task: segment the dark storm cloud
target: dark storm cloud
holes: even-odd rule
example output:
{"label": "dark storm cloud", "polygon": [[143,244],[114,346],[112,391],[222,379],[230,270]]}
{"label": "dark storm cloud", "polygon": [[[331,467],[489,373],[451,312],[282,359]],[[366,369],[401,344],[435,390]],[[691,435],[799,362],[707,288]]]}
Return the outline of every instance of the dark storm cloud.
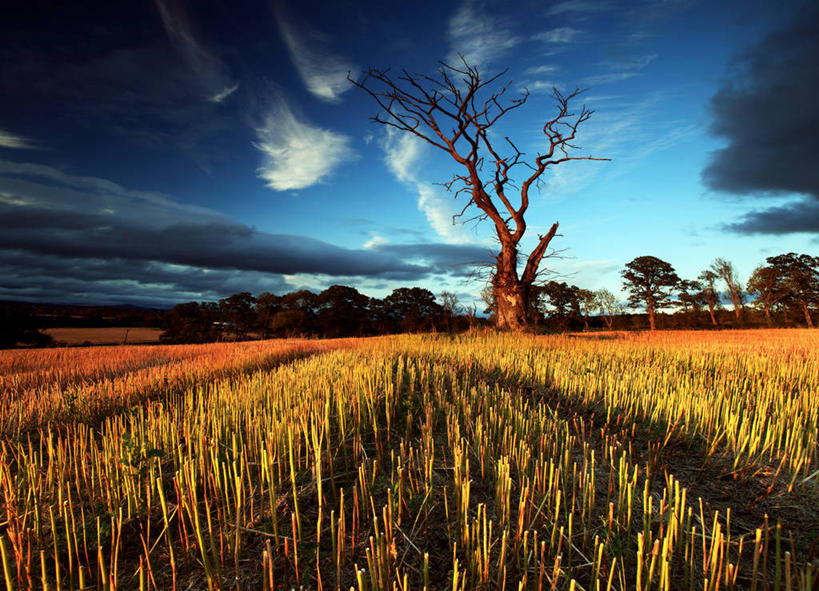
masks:
{"label": "dark storm cloud", "polygon": [[747,213],[741,221],[727,226],[731,230],[747,234],[784,234],[796,232],[813,233],[819,233],[819,200],[808,199],[764,210]]}
{"label": "dark storm cloud", "polygon": [[424,261],[431,265],[435,273],[449,273],[461,275],[468,275],[473,272],[476,266],[486,265],[494,262],[493,254],[488,248],[476,245],[460,245],[437,243],[419,243],[415,244],[383,244],[373,247],[373,251],[393,254],[405,260],[413,260]]}
{"label": "dark storm cloud", "polygon": [[195,300],[216,300],[236,292],[249,291],[256,294],[266,291],[282,293],[296,288],[278,275],[229,269],[206,269],[165,264],[151,261],[132,261],[116,259],[84,259],[24,252],[19,250],[0,250],[0,300],[15,300],[85,304],[127,304],[151,307],[170,307],[179,302]]}
{"label": "dark storm cloud", "polygon": [[128,190],[105,179],[71,176],[49,166],[0,161],[0,286],[0,298],[88,301],[94,293],[129,303],[215,298],[239,291],[288,291],[294,284],[283,276],[304,274],[340,278],[367,277],[411,283],[432,275],[467,275],[466,263],[486,259],[487,252],[476,247],[433,244],[393,245],[371,250],[344,248],[308,237],[264,232],[209,209],[181,204],[162,195]]}
{"label": "dark storm cloud", "polygon": [[713,153],[710,163],[703,172],[703,180],[712,189],[736,194],[771,195],[798,193],[805,195],[805,199],[790,206],[780,206],[748,214],[744,220],[727,227],[736,231],[762,233],[817,232],[816,214],[819,197],[819,167],[815,164],[819,151],[819,71],[819,8],[811,7],[803,10],[789,25],[766,38],[738,62],[739,73],[729,81],[712,97],[713,133],[728,140],[728,146]]}

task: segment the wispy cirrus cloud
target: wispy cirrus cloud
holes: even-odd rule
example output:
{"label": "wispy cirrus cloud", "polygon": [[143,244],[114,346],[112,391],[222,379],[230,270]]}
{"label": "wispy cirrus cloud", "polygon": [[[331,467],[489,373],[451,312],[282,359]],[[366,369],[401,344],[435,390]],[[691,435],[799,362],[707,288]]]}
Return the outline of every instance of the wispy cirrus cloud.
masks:
{"label": "wispy cirrus cloud", "polygon": [[609,72],[589,76],[583,79],[584,84],[591,85],[596,85],[607,84],[624,80],[634,77],[641,74],[642,70],[659,56],[655,53],[647,54],[623,59],[606,61],[600,65]]}
{"label": "wispy cirrus cloud", "polygon": [[276,21],[281,35],[293,63],[308,91],[321,100],[328,102],[338,102],[342,94],[352,88],[346,76],[357,69],[349,60],[334,53],[330,46],[331,38],[324,34],[303,24],[294,22],[280,5],[276,11]]}
{"label": "wispy cirrus cloud", "polygon": [[558,27],[532,35],[531,39],[537,41],[542,41],[547,43],[562,44],[571,43],[581,31],[578,30],[571,27]]}
{"label": "wispy cirrus cloud", "polygon": [[30,140],[22,136],[0,129],[0,148],[17,149],[35,149],[38,147]]}
{"label": "wispy cirrus cloud", "polygon": [[448,25],[448,37],[451,49],[447,59],[448,63],[455,65],[459,64],[462,55],[471,66],[484,66],[495,61],[521,42],[521,38],[513,34],[510,28],[500,16],[487,14],[482,5],[476,0],[464,0],[450,18]]}
{"label": "wispy cirrus cloud", "polygon": [[458,213],[454,206],[454,201],[451,197],[447,200],[442,194],[442,189],[419,179],[416,170],[425,148],[421,140],[408,133],[400,133],[388,128],[383,144],[386,165],[396,178],[405,185],[414,189],[418,194],[417,203],[418,207],[424,214],[431,227],[442,239],[451,244],[466,244],[474,241],[466,231],[463,225],[455,225],[453,216]]}
{"label": "wispy cirrus cloud", "polygon": [[239,88],[240,84],[238,82],[230,87],[226,87],[221,91],[212,96],[207,100],[217,103],[222,103]]}
{"label": "wispy cirrus cloud", "polygon": [[212,102],[221,103],[238,88],[239,84],[232,80],[224,63],[203,45],[198,39],[194,31],[194,25],[184,8],[178,0],[155,0],[156,5],[164,28],[169,39],[183,57],[200,81],[206,98]]}
{"label": "wispy cirrus cloud", "polygon": [[611,2],[607,0],[563,0],[552,5],[546,13],[551,16],[569,15],[583,17],[592,15],[609,10],[612,6]]}
{"label": "wispy cirrus cloud", "polygon": [[253,145],[263,153],[263,159],[258,171],[259,177],[267,181],[267,186],[278,191],[293,190],[306,188],[325,180],[341,164],[358,158],[357,154],[350,145],[351,139],[347,136],[331,130],[318,127],[298,119],[284,100],[279,100],[276,106],[266,117],[263,125],[256,130],[257,140]]}

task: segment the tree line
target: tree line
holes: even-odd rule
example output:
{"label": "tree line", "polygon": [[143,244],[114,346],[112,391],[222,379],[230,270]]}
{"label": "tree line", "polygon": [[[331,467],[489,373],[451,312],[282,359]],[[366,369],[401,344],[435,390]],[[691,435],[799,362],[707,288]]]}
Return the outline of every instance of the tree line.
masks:
{"label": "tree line", "polygon": [[[617,330],[671,328],[677,329],[776,326],[813,326],[819,303],[819,258],[804,254],[788,253],[766,258],[766,264],[757,266],[743,286],[731,262],[719,257],[695,279],[681,279],[671,264],[654,256],[640,256],[627,263],[621,273],[628,300],[621,301],[607,289],[592,291],[565,282],[549,281],[533,287],[529,315],[535,327],[553,331],[600,329]],[[488,288],[481,294],[489,309],[493,310],[493,291]],[[629,309],[642,309],[642,314],[627,313]],[[723,299],[731,304],[730,310],[723,306]]]}
{"label": "tree line", "polygon": [[[581,330],[625,330],[645,328],[688,328],[814,325],[813,318],[819,305],[819,257],[789,253],[766,258],[766,264],[756,268],[743,287],[731,262],[718,258],[695,279],[681,279],[671,264],[654,256],[640,256],[627,263],[621,273],[629,299],[622,301],[607,289],[592,291],[568,283],[552,280],[532,287],[528,313],[536,331],[559,332]],[[180,304],[165,314],[163,341],[184,343],[296,336],[338,337],[434,331],[454,332],[477,326],[497,325],[494,291],[490,285],[482,292],[487,318],[478,317],[478,308],[461,306],[456,296],[449,292],[440,293],[440,302],[430,290],[416,287],[396,289],[383,299],[369,297],[348,286],[335,285],[317,294],[304,289],[280,296],[266,292],[256,297],[245,291],[215,302]],[[733,304],[731,311],[722,305],[723,296]],[[629,313],[634,308],[643,309],[644,313]]]}
{"label": "tree line", "polygon": [[301,336],[315,336],[327,338],[376,335],[407,332],[456,331],[487,322],[473,312],[465,314],[453,293],[442,292],[440,304],[432,291],[417,287],[404,287],[396,289],[383,299],[369,297],[348,286],[334,285],[317,294],[307,290],[301,290],[281,295],[263,293],[255,297],[248,292],[239,293],[215,302],[191,302],[178,305],[165,314],[162,341],[172,343],[192,343],[225,340]]}
{"label": "tree line", "polygon": [[[431,331],[457,332],[476,327],[498,326],[493,285],[488,285],[481,294],[485,307],[463,306],[452,292],[443,292],[437,297],[428,289],[401,287],[382,299],[368,297],[350,286],[334,285],[317,294],[304,289],[282,295],[238,293],[215,302],[187,302],[166,311],[134,308],[62,306],[0,302],[0,348],[23,346],[49,346],[54,344],[42,329],[49,326],[163,326],[162,342],[191,343],[297,336],[328,338]],[[621,272],[628,298],[624,301],[607,289],[588,290],[564,281],[551,280],[532,286],[527,313],[536,332],[603,330],[722,328],[772,326],[814,326],[819,307],[819,257],[804,254],[788,253],[766,258],[766,263],[757,267],[743,285],[732,263],[719,257],[694,279],[681,279],[671,264],[654,256],[640,256],[627,263]]]}
{"label": "tree line", "polygon": [[764,315],[764,323],[769,326],[802,323],[809,327],[814,327],[813,317],[819,304],[819,257],[791,252],[766,258],[766,263],[755,268],[744,287],[731,263],[719,257],[694,280],[681,279],[670,263],[652,256],[637,257],[627,264],[621,273],[624,287],[628,293],[628,303],[634,307],[643,307],[648,317],[650,328],[655,330],[657,313],[663,309],[676,308],[689,317],[702,319],[702,310],[707,310],[711,326],[716,327],[720,325],[717,312],[721,306],[720,287],[724,289],[733,307],[731,325],[738,326],[755,324],[750,316],[755,313]]}

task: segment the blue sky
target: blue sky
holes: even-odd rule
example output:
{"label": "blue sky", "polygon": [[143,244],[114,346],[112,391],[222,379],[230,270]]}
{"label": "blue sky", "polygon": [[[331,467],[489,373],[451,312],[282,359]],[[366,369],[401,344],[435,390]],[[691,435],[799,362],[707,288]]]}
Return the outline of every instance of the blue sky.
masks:
{"label": "blue sky", "polygon": [[215,299],[240,291],[283,293],[301,288],[318,290],[340,282],[379,298],[397,287],[414,285],[459,293],[464,304],[484,286],[472,271],[494,249],[491,226],[451,223],[463,204],[440,186],[458,167],[445,153],[369,121],[378,111],[372,99],[347,81],[348,72],[358,80],[369,67],[433,74],[440,61],[454,62],[460,54],[487,76],[508,68],[509,93],[530,92],[526,105],[503,120],[497,136],[509,135],[531,158],[545,145],[541,125],[554,111],[551,89],[589,88],[580,100],[596,112],[578,133],[583,154],[611,158],[611,162],[569,162],[553,168],[527,215],[531,236],[559,220],[561,234],[553,243],[562,256],[544,262],[561,277],[583,287],[621,292],[620,269],[635,256],[653,255],[671,262],[682,277],[693,278],[717,256],[734,262],[743,281],[765,257],[790,251],[816,253],[819,248],[819,144],[816,12],[808,3],[568,0],[553,2],[421,2],[243,3],[158,0],[153,3],[126,2],[11,9],[0,31],[0,299],[169,306],[181,301]]}

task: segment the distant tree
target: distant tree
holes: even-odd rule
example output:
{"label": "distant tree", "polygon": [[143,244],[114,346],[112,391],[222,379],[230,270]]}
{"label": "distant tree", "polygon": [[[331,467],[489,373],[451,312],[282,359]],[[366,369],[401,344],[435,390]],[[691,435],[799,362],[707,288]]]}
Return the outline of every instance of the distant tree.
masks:
{"label": "distant tree", "polygon": [[744,305],[742,287],[732,263],[722,258],[716,258],[711,266],[711,270],[720,278],[725,282],[732,301],[736,318],[740,323],[743,319]]}
{"label": "distant tree", "polygon": [[591,313],[595,310],[596,302],[596,297],[595,292],[582,288],[578,288],[576,294],[579,306],[579,309],[583,319],[585,329],[589,328],[588,320]]}
{"label": "distant tree", "polygon": [[316,321],[319,329],[325,337],[332,337],[361,335],[368,331],[369,298],[350,286],[334,285],[322,291],[317,298],[318,308]]}
{"label": "distant tree", "polygon": [[308,290],[300,290],[284,294],[280,299],[281,309],[272,317],[272,330],[277,333],[291,336],[298,335],[308,335],[317,333],[316,319],[319,305],[318,300],[318,295]]}
{"label": "distant tree", "polygon": [[495,297],[495,291],[491,284],[487,284],[480,292],[480,296],[485,306],[484,313],[490,315],[490,317],[494,317],[497,307]]}
{"label": "distant tree", "polygon": [[[477,68],[463,61],[462,68],[442,64],[436,75],[411,74],[405,70],[395,78],[387,70],[369,69],[361,81],[350,80],[353,84],[367,92],[378,104],[380,111],[374,121],[414,135],[449,155],[461,168],[448,185],[457,195],[464,193],[469,197],[462,214],[473,206],[478,210],[474,219],[490,219],[501,245],[491,280],[494,293],[496,323],[500,329],[523,330],[531,324],[529,299],[541,263],[559,226],[555,222],[545,234],[539,237],[519,274],[519,246],[527,229],[526,217],[530,202],[530,190],[551,167],[570,160],[600,160],[589,156],[573,156],[571,152],[579,128],[593,113],[584,107],[574,113],[569,104],[583,92],[579,88],[565,95],[554,89],[555,114],[546,120],[542,128],[545,141],[544,151],[527,162],[522,151],[510,140],[495,133],[497,121],[527,102],[528,94],[508,100],[503,97],[510,85],[498,82],[505,72],[489,77],[481,76]],[[519,193],[519,198],[513,197],[512,191]]]}
{"label": "distant tree", "polygon": [[715,315],[715,311],[719,306],[719,298],[715,283],[718,278],[717,274],[708,268],[699,274],[698,278],[702,287],[700,295],[706,303],[708,307],[711,321],[713,326],[718,326],[718,322]]}
{"label": "distant tree", "polygon": [[680,280],[671,264],[653,256],[640,256],[626,264],[626,268],[620,273],[624,279],[623,285],[630,293],[628,300],[632,306],[645,306],[649,317],[650,327],[652,331],[656,329],[655,315],[657,310],[673,305],[670,299],[671,291],[676,287]]}
{"label": "distant tree", "polygon": [[467,306],[466,312],[468,327],[470,331],[474,329],[477,324],[477,310],[478,308],[476,303],[472,303],[471,305]]}
{"label": "distant tree", "polygon": [[221,331],[218,325],[220,315],[218,307],[215,303],[207,302],[200,303],[190,302],[177,305],[165,314],[163,320],[164,331],[160,336],[160,341],[168,343],[201,343],[218,341]]}
{"label": "distant tree", "polygon": [[389,315],[396,320],[402,331],[413,332],[423,329],[435,329],[436,320],[441,317],[441,307],[436,301],[434,294],[426,289],[415,287],[411,288],[398,288],[383,300]]}
{"label": "distant tree", "polygon": [[700,309],[702,287],[700,283],[696,281],[681,279],[677,285],[676,290],[683,313],[696,312]]}
{"label": "distant tree", "polygon": [[551,321],[552,327],[562,331],[573,329],[577,327],[582,316],[578,294],[579,287],[563,282],[551,280],[539,285],[539,310]]}
{"label": "distant tree", "polygon": [[443,320],[448,333],[454,331],[454,321],[460,310],[460,306],[458,302],[458,298],[456,294],[448,291],[442,291],[440,295]]}
{"label": "distant tree", "polygon": [[272,333],[271,323],[274,315],[281,310],[281,297],[268,292],[265,292],[256,297],[256,305],[258,324],[263,338],[269,338]]}
{"label": "distant tree", "polygon": [[387,304],[383,299],[371,298],[368,307],[368,312],[369,324],[372,332],[376,334],[390,334],[399,330],[398,319],[392,315]]}
{"label": "distant tree", "polygon": [[309,333],[313,326],[307,313],[301,309],[297,308],[289,308],[280,310],[273,315],[270,322],[270,330],[275,334],[291,337],[302,336]]}
{"label": "distant tree", "polygon": [[789,295],[789,290],[787,286],[781,269],[773,266],[758,266],[753,272],[747,283],[747,291],[752,294],[756,294],[755,304],[763,309],[769,326],[773,323],[771,312],[774,307]]}
{"label": "distant tree", "polygon": [[233,338],[238,341],[247,337],[250,332],[256,328],[257,322],[257,315],[255,307],[256,301],[254,297],[248,292],[241,292],[230,296],[219,301],[220,316],[227,330],[233,333]]}
{"label": "distant tree", "polygon": [[612,330],[615,316],[622,313],[621,306],[613,293],[606,289],[602,288],[594,292],[596,309],[601,313],[608,329]]}
{"label": "distant tree", "polygon": [[788,291],[788,299],[803,312],[806,324],[810,327],[814,326],[811,314],[811,308],[819,304],[819,257],[812,256],[805,254],[797,254],[793,252],[766,258],[766,262],[782,275],[784,285]]}

